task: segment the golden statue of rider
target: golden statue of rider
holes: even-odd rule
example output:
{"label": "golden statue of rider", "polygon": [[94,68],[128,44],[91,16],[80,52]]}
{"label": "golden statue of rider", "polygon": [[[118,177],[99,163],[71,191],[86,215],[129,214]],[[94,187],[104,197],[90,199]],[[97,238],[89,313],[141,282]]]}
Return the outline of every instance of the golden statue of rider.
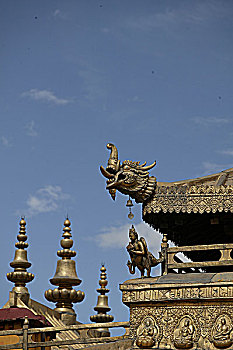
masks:
{"label": "golden statue of rider", "polygon": [[129,231],[129,235],[130,241],[127,247],[126,248],[130,256],[131,260],[127,262],[127,265],[131,274],[135,274],[135,266],[139,269],[141,273],[141,277],[144,277],[144,271],[147,270],[147,277],[150,277],[151,269],[151,267],[157,266],[162,260],[160,259],[156,259],[151,252],[148,251],[147,245],[145,240],[142,236],[139,240],[138,238],[138,234],[135,229],[133,225],[132,226]]}

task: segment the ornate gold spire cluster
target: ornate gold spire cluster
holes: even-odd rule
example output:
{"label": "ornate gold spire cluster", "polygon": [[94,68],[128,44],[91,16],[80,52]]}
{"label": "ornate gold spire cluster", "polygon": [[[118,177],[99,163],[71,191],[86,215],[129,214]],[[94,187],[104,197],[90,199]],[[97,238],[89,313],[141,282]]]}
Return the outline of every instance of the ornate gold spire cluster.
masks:
{"label": "ornate gold spire cluster", "polygon": [[[108,304],[108,297],[106,294],[110,291],[106,287],[108,283],[106,275],[106,269],[104,265],[103,264],[100,270],[100,278],[99,282],[100,288],[97,289],[97,292],[101,294],[98,297],[97,304],[94,308],[94,310],[98,312],[97,313],[96,315],[90,316],[90,320],[97,323],[112,322],[114,318],[112,315],[107,314],[111,309]],[[106,328],[100,329],[97,330],[102,333],[101,336],[109,336],[110,334],[109,330]]]}
{"label": "ornate gold spire cluster", "polygon": [[34,275],[26,270],[32,265],[27,258],[27,252],[25,249],[28,247],[26,231],[26,221],[22,217],[19,224],[20,226],[19,234],[17,236],[18,241],[15,245],[16,248],[14,260],[9,264],[14,270],[13,272],[7,273],[7,279],[15,284],[15,285],[11,291],[16,293],[18,297],[22,298],[23,301],[27,303],[29,299],[29,293],[25,283],[31,282],[34,278]]}
{"label": "ornate gold spire cluster", "polygon": [[50,279],[50,283],[59,287],[54,289],[55,290],[50,289],[45,292],[45,298],[49,301],[56,303],[56,307],[55,310],[63,314],[63,321],[69,324],[75,323],[76,317],[75,311],[72,309],[73,303],[81,302],[85,296],[84,292],[74,290],[76,289],[71,288],[80,284],[81,282],[77,275],[75,263],[71,258],[76,256],[76,252],[70,249],[73,245],[70,224],[71,226],[70,220],[67,218],[64,223],[63,234],[62,236],[63,238],[60,243],[63,249],[58,251],[57,255],[63,259],[57,261],[57,266],[56,271],[54,277]]}

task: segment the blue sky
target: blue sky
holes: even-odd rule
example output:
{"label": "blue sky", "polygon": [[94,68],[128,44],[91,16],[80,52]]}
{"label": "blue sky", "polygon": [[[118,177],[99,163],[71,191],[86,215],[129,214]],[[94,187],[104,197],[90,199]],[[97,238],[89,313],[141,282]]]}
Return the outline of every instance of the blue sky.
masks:
{"label": "blue sky", "polygon": [[[170,181],[196,177],[232,167],[233,153],[233,95],[232,65],[233,61],[233,1],[132,0],[116,1],[108,0],[94,1],[57,1],[10,0],[1,2],[0,20],[1,70],[0,94],[1,112],[0,122],[1,204],[1,256],[0,260],[1,306],[5,303],[12,285],[5,279],[5,274],[10,271],[9,262],[13,260],[14,250],[20,216],[26,215],[29,247],[28,253],[35,279],[28,287],[33,298],[52,307],[53,303],[47,303],[43,296],[44,291],[51,287],[49,280],[54,275],[64,218],[68,213],[71,220],[78,274],[83,281],[79,288],[86,293],[85,301],[76,307],[80,322],[88,322],[96,302],[100,265],[105,262],[109,280],[111,312],[117,321],[128,320],[128,309],[121,304],[121,294],[118,289],[119,284],[130,277],[126,265],[128,257],[124,247],[127,243],[129,222],[125,206],[126,198],[118,193],[114,203],[105,189],[105,179],[100,175],[99,166],[106,165],[109,154],[105,144],[112,142],[118,147],[120,159],[153,162],[156,158],[157,164],[152,173],[160,181]],[[147,237],[150,249],[156,254],[159,249],[159,236],[141,223],[141,208],[138,204],[134,209],[135,217],[133,221],[141,235]]]}

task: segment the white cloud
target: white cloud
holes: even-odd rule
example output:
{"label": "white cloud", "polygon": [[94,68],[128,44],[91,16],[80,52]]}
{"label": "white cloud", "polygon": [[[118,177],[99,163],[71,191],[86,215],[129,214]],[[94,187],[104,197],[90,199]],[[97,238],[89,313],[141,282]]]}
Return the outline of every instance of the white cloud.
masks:
{"label": "white cloud", "polygon": [[144,31],[152,30],[157,28],[171,32],[176,28],[183,24],[193,25],[197,26],[204,25],[209,21],[221,18],[229,17],[231,12],[231,7],[226,6],[222,6],[222,2],[218,2],[214,0],[211,1],[205,2],[199,2],[193,3],[192,1],[191,7],[188,2],[181,6],[177,6],[172,9],[167,7],[161,12],[156,11],[151,13],[148,15],[143,15],[136,17],[132,17],[129,19],[127,19],[127,26],[138,29]]}
{"label": "white cloud", "polygon": [[210,124],[218,125],[225,124],[223,125],[230,123],[230,120],[226,118],[218,117],[196,117],[192,119],[193,121],[194,122],[201,125],[212,125]]}
{"label": "white cloud", "polygon": [[127,97],[127,102],[139,103],[144,102],[144,100],[138,96],[136,95],[133,96],[128,98]]}
{"label": "white cloud", "polygon": [[101,31],[104,33],[109,33],[110,31],[110,29],[106,27],[102,27],[104,28],[101,28]]}
{"label": "white cloud", "polygon": [[220,164],[212,162],[209,162],[207,161],[202,163],[202,166],[204,170],[202,174],[203,175],[208,175],[213,174],[232,167],[232,164]]}
{"label": "white cloud", "polygon": [[53,14],[54,17],[56,17],[60,15],[61,11],[58,9],[56,9]]}
{"label": "white cloud", "polygon": [[35,128],[35,124],[34,120],[32,120],[26,124],[25,127],[26,131],[28,136],[35,137],[38,135],[38,134]]}
{"label": "white cloud", "polygon": [[224,155],[226,155],[233,156],[233,149],[229,149],[227,150],[223,150],[218,152]]}
{"label": "white cloud", "polygon": [[[95,238],[96,243],[103,248],[124,248],[128,245],[129,239],[128,234],[129,236],[129,228],[132,226],[129,224],[125,224],[120,226],[112,226],[108,228],[103,228],[100,233]],[[147,243],[149,251],[158,258],[158,253],[161,249],[162,234],[152,228],[147,224],[143,222],[138,223],[140,224],[134,225],[139,237],[144,237]],[[178,253],[177,255],[183,262],[192,261],[182,253]],[[174,246],[174,244],[170,241],[168,241],[169,246]]]}
{"label": "white cloud", "polygon": [[103,73],[86,65],[83,69],[78,72],[79,75],[83,81],[85,95],[83,96],[90,102],[94,102],[102,100],[106,98],[107,94],[105,78]]}
{"label": "white cloud", "polygon": [[[100,233],[96,236],[96,241],[99,246],[105,248],[121,248],[126,247],[129,241],[128,233],[131,226],[132,225],[126,224],[119,226],[112,226],[108,228],[103,228]],[[143,222],[142,222],[134,226],[138,233],[139,237],[143,237],[147,240],[149,250],[154,251],[159,251],[162,237],[162,235]]]}
{"label": "white cloud", "polygon": [[60,9],[56,9],[53,13],[53,17],[65,20],[67,19],[67,14],[63,13]]}
{"label": "white cloud", "polygon": [[8,148],[12,146],[12,145],[8,138],[4,136],[1,136],[0,140],[1,140],[2,145],[6,148]]}
{"label": "white cloud", "polygon": [[61,206],[61,202],[70,198],[71,197],[67,194],[63,193],[62,188],[59,186],[48,185],[36,191],[35,195],[30,194],[26,202],[27,205],[26,212],[27,215],[30,216],[42,213],[49,212],[57,210]]}
{"label": "white cloud", "polygon": [[24,97],[28,97],[34,100],[39,100],[43,102],[52,103],[56,105],[65,105],[71,102],[70,100],[62,98],[58,98],[52,91],[46,90],[30,89],[30,90],[23,93],[22,94],[21,96]]}

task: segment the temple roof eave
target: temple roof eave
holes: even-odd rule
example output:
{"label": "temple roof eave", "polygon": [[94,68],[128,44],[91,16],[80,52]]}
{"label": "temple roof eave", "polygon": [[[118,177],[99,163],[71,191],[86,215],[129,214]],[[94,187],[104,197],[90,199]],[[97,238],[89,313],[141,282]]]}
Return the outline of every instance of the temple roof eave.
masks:
{"label": "temple roof eave", "polygon": [[[143,203],[143,220],[154,228],[162,233],[166,232],[168,236],[176,245],[203,244],[203,235],[211,244],[233,242],[233,237],[232,230],[233,220],[232,216],[233,210],[233,168],[222,172],[194,179],[167,183],[159,181],[153,194],[148,200]],[[195,256],[190,257],[195,260]]]}
{"label": "temple roof eave", "polygon": [[143,217],[147,214],[157,214],[161,212],[166,213],[214,213],[229,212],[233,213],[233,185],[223,185],[219,186],[202,184],[189,186],[185,185],[181,186],[174,185],[168,186],[161,185],[159,183],[152,197],[147,200],[143,205]]}
{"label": "temple roof eave", "polygon": [[233,168],[222,171],[221,172],[193,179],[171,182],[157,182],[157,185],[153,195],[148,200],[143,203],[143,215],[150,214],[157,214],[161,212],[166,213],[210,213],[233,212]]}

